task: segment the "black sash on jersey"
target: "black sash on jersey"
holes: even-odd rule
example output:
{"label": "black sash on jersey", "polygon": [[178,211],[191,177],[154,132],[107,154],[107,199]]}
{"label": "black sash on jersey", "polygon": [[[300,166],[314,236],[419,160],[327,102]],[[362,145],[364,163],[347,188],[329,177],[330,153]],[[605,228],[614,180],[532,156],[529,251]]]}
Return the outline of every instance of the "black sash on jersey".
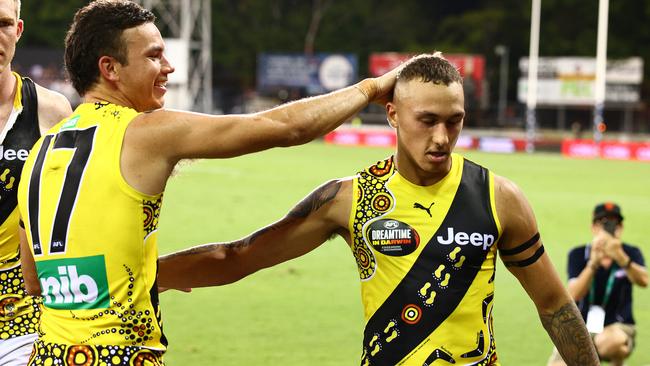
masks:
{"label": "black sash on jersey", "polygon": [[[495,237],[495,246],[498,232],[490,204],[488,171],[473,162],[465,160],[460,185],[449,210],[441,225],[423,250],[411,269],[386,300],[368,321],[364,333],[364,358],[361,364],[378,365],[395,365],[410,353],[421,343],[456,309],[481,268],[489,250],[479,246],[465,245],[462,253],[467,257],[461,269],[452,270],[452,278],[447,289],[441,290],[431,275],[441,263],[449,267],[448,255],[456,246],[439,244],[436,238],[441,234],[445,239],[451,226],[455,232],[490,234]],[[444,291],[432,306],[425,306],[418,292],[425,282],[431,282],[435,291]],[[401,315],[411,303],[421,310],[421,318],[416,322],[406,322]],[[390,322],[395,323],[400,336],[387,342],[385,331]],[[475,305],[481,307],[485,307],[480,302]],[[373,349],[378,350],[373,357]]]}
{"label": "black sash on jersey", "polygon": [[20,150],[29,151],[40,137],[40,132],[38,120],[38,104],[36,88],[34,82],[28,78],[22,78],[22,103],[23,109],[17,118],[13,126],[8,132],[2,144],[0,154],[0,224],[4,222],[17,206],[17,189],[23,167],[24,160],[19,159],[19,154]]}

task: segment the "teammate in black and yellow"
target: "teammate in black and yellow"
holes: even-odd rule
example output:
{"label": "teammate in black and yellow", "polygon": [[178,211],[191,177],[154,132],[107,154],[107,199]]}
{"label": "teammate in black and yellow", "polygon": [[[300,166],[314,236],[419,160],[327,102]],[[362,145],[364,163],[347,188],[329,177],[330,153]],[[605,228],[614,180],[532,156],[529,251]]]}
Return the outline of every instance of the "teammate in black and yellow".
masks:
{"label": "teammate in black and yellow", "polygon": [[251,115],[215,116],[162,109],[168,76],[174,70],[165,56],[165,45],[154,22],[154,15],[131,1],[117,0],[98,0],[77,11],[65,42],[65,64],[73,85],[85,102],[36,143],[25,165],[19,190],[19,208],[26,232],[24,270],[32,275],[36,281],[27,283],[30,293],[43,293],[43,307],[39,334],[30,365],[154,365],[161,364],[167,342],[162,331],[158,302],[156,237],[163,192],[168,178],[178,161],[185,158],[226,158],[254,152],[277,146],[289,146],[304,143],[335,128],[373,100],[380,100],[394,88],[396,70],[326,95],[303,100]]}
{"label": "teammate in black and yellow", "polygon": [[497,248],[506,265],[519,280],[535,304],[548,334],[571,365],[596,365],[598,360],[581,316],[544,251],[533,213],[522,192],[511,182],[452,152],[463,125],[465,113],[461,75],[440,54],[408,61],[397,77],[393,100],[386,105],[388,122],[397,130],[397,154],[362,171],[353,177],[330,181],[318,188],[279,221],[236,242],[223,244],[207,244],[161,257],[159,264],[159,284],[172,288],[197,287],[230,283],[258,270],[303,255],[338,233],[347,241],[358,264],[366,324],[361,365],[440,365],[457,364],[498,365],[493,329],[494,280]]}
{"label": "teammate in black and yellow", "polygon": [[[605,202],[596,206],[593,212],[591,230],[593,237],[590,243],[573,248],[568,254],[568,290],[576,302],[591,334],[599,356],[614,366],[622,366],[634,349],[637,329],[633,315],[632,292],[633,286],[648,287],[649,278],[643,255],[639,248],[621,240],[623,229],[623,216],[619,205],[611,202]],[[565,364],[555,348],[548,362],[548,366],[564,366]]]}
{"label": "teammate in black and yellow", "polygon": [[29,151],[41,135],[71,112],[70,104],[62,95],[42,87],[12,71],[11,63],[15,53],[16,45],[22,34],[24,25],[20,15],[20,0],[0,0],[0,365],[25,365],[32,349],[32,344],[36,339],[39,311],[38,299],[27,296],[20,266],[19,239],[19,215],[17,205],[17,191],[21,172]]}

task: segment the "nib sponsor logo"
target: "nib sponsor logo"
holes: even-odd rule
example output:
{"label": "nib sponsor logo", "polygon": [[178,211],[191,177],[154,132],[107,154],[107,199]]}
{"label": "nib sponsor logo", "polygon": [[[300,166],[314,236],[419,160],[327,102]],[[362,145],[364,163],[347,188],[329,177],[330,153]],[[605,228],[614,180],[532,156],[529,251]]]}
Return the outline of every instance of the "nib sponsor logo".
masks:
{"label": "nib sponsor logo", "polygon": [[37,267],[42,290],[43,304],[51,308],[60,309],[90,309],[109,308],[109,296],[104,257],[99,255],[91,257],[63,259],[37,262]]}
{"label": "nib sponsor logo", "polygon": [[495,241],[495,237],[491,234],[483,234],[476,232],[471,233],[461,232],[455,232],[453,227],[448,227],[446,237],[442,235],[436,236],[438,243],[444,245],[449,245],[453,243],[461,246],[470,244],[474,246],[481,247],[486,251]]}

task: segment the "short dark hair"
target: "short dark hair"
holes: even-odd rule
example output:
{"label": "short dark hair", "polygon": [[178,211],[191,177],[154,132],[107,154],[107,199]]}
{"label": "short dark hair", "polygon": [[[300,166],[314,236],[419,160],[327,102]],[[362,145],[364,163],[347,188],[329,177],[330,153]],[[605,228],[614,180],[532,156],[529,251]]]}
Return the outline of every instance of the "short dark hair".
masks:
{"label": "short dark hair", "polygon": [[131,1],[125,0],[96,0],[77,11],[65,39],[65,67],[69,78],[77,92],[82,96],[96,83],[99,77],[98,61],[100,57],[107,55],[113,57],[122,64],[127,64],[127,52],[126,45],[122,40],[123,31],[143,24],[156,21],[152,12]]}
{"label": "short dark hair", "polygon": [[462,77],[456,67],[443,57],[441,52],[434,52],[436,53],[418,56],[413,58],[407,62],[397,76],[397,82],[404,82],[418,79],[424,82],[432,82],[435,84],[443,84],[447,86],[454,82],[457,82],[462,85],[463,81]]}

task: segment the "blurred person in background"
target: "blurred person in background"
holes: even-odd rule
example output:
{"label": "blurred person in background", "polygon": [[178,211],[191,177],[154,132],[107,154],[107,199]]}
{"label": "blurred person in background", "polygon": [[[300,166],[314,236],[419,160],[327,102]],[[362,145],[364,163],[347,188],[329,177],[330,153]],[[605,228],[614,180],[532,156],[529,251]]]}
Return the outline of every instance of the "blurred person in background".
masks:
{"label": "blurred person in background", "polygon": [[70,104],[64,96],[35,84],[32,80],[12,71],[12,64],[18,42],[24,29],[24,23],[20,16],[21,3],[17,0],[0,0],[0,250],[0,365],[25,365],[31,352],[32,344],[36,339],[39,315],[39,299],[26,295],[20,263],[19,241],[19,214],[17,206],[17,191],[23,165],[31,148],[41,135],[71,112]]}
{"label": "blurred person in background", "polygon": [[[574,248],[568,254],[568,290],[577,304],[590,332],[600,358],[616,366],[623,365],[624,360],[630,356],[635,344],[636,328],[632,310],[632,289],[634,284],[646,288],[649,280],[642,252],[636,247],[622,241],[623,217],[619,206],[611,201],[597,205],[594,210],[591,229],[593,237],[591,243]],[[548,364],[552,366],[561,366],[566,364],[555,348]]]}
{"label": "blurred person in background", "polygon": [[23,183],[19,188],[19,206],[25,230],[23,266],[28,292],[44,296],[38,337],[29,365],[160,365],[168,343],[162,329],[157,287],[157,228],[163,193],[168,179],[179,160],[189,158],[228,158],[276,147],[303,144],[334,129],[373,101],[382,101],[394,87],[396,70],[328,94],[298,101],[255,114],[218,116],[163,109],[168,75],[175,70],[165,55],[165,44],[154,22],[154,14],[131,1],[119,0],[96,0],[77,11],[65,41],[65,65],[71,80],[84,102],[36,143],[23,169]]}
{"label": "blurred person in background", "polygon": [[365,320],[361,365],[413,365],[456,364],[499,365],[493,328],[494,285],[497,251],[534,302],[543,325],[563,356],[574,366],[597,365],[598,358],[579,311],[560,280],[542,245],[533,212],[526,198],[516,185],[453,152],[465,115],[462,79],[457,69],[438,53],[409,60],[398,74],[392,101],[386,104],[387,117],[398,138],[396,154],[365,169],[353,177],[329,181],[315,190],[279,221],[235,242],[208,244],[163,256],[159,262],[159,282],[162,287],[179,288],[221,285],[233,282],[259,270],[300,256],[314,249],[337,234],[346,240],[358,264]]}

